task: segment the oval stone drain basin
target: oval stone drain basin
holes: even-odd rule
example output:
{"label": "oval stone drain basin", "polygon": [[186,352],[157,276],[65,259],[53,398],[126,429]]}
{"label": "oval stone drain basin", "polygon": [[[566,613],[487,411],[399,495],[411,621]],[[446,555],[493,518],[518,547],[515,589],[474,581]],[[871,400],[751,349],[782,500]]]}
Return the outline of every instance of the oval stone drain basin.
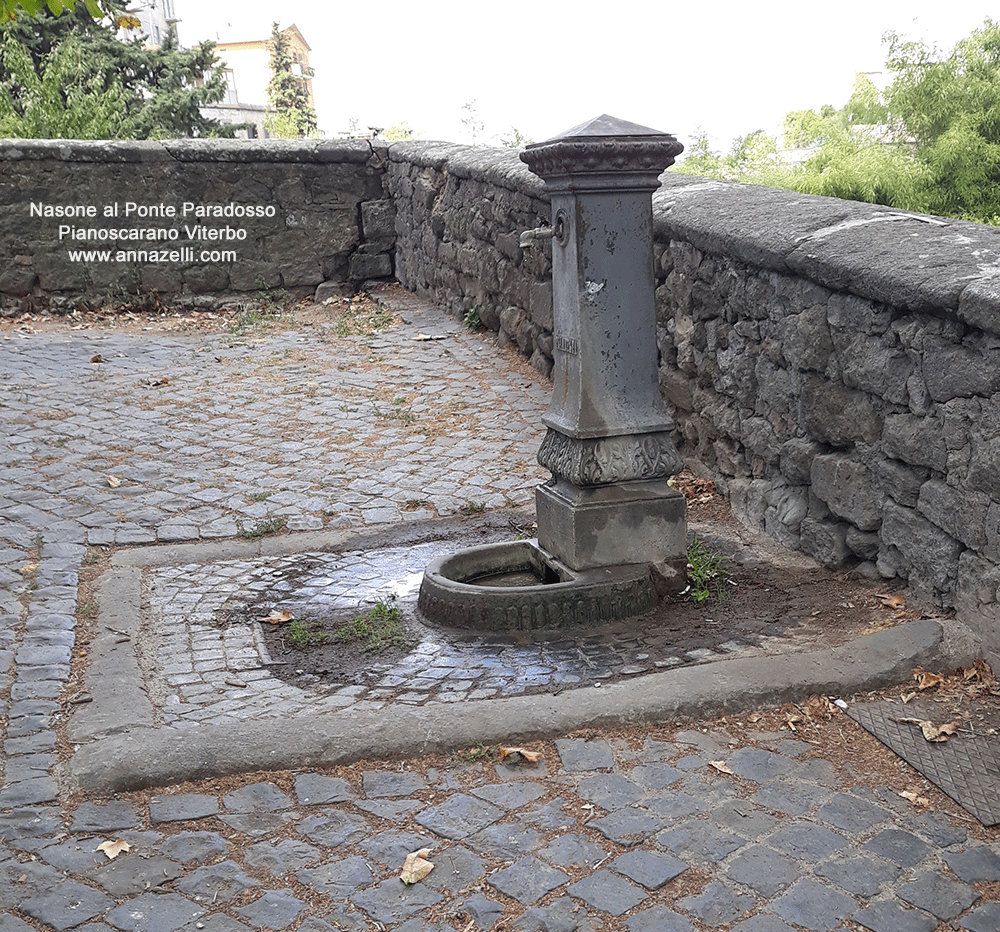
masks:
{"label": "oval stone drain basin", "polygon": [[446,626],[478,631],[523,631],[599,625],[626,619],[650,610],[658,601],[648,565],[642,564],[599,568],[580,572],[572,571],[540,548],[535,540],[477,546],[453,553],[431,562],[424,573],[417,606],[426,618]]}

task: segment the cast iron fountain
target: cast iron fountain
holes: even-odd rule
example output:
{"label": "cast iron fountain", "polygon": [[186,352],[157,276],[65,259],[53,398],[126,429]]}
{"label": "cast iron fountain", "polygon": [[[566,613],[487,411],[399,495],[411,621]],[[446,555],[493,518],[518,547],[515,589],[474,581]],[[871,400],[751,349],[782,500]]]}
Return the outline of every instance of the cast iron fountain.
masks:
{"label": "cast iron fountain", "polygon": [[683,578],[686,546],[685,504],[682,495],[667,483],[682,465],[670,435],[673,426],[658,388],[652,245],[652,193],[658,186],[658,176],[684,148],[672,135],[603,115],[526,149],[520,157],[544,181],[551,198],[552,226],[525,232],[522,246],[551,237],[553,274],[554,359],[552,399],[543,421],[548,429],[537,458],[553,477],[536,491],[538,538],[467,549],[433,562],[425,571],[418,603],[424,616],[447,625],[480,630],[532,630],[618,621],[648,611],[671,583]]}

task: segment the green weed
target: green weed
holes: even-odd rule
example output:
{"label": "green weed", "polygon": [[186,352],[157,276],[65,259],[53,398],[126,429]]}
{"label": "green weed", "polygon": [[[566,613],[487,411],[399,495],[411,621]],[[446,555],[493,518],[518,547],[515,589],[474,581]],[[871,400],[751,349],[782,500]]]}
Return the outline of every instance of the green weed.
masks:
{"label": "green weed", "polygon": [[241,519],[237,519],[236,523],[239,537],[249,540],[256,540],[266,536],[280,532],[286,526],[287,520],[284,516],[275,516],[269,514],[265,517],[256,519],[252,525],[247,527]]}
{"label": "green weed", "polygon": [[406,639],[401,623],[398,609],[395,604],[395,596],[391,596],[384,600],[377,600],[374,606],[362,615],[356,617],[339,628],[335,634],[336,639],[345,643],[360,643],[365,651],[380,652],[389,648],[406,646]]}
{"label": "green weed", "polygon": [[500,760],[502,756],[502,748],[498,745],[485,745],[481,743],[477,746],[456,751],[453,756],[456,761],[463,763],[471,763],[492,762]]}
{"label": "green weed", "polygon": [[465,313],[463,320],[464,326],[471,331],[476,331],[480,329],[482,325],[478,309],[477,307],[473,307]]}
{"label": "green weed", "polygon": [[287,637],[292,646],[298,649],[305,649],[311,646],[323,643],[326,638],[326,633],[319,622],[312,623],[295,619],[290,624],[287,633]]}
{"label": "green weed", "polygon": [[692,600],[697,604],[702,604],[710,599],[721,603],[724,595],[724,588],[727,575],[722,567],[725,558],[723,554],[710,550],[695,536],[687,551],[687,562],[688,588]]}

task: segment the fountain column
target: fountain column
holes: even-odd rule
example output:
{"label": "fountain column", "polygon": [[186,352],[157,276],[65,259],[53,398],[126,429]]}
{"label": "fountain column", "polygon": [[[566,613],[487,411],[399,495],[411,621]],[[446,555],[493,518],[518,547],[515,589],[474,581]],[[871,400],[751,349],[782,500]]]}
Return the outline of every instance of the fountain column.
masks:
{"label": "fountain column", "polygon": [[543,180],[551,197],[554,337],[553,395],[543,420],[548,430],[537,458],[553,477],[535,493],[539,546],[573,570],[646,563],[682,564],[686,551],[685,499],[667,481],[683,465],[669,434],[674,427],[663,403],[658,386],[652,241],[652,193],[659,186],[658,176],[684,148],[672,135],[604,115],[526,149],[520,157]]}

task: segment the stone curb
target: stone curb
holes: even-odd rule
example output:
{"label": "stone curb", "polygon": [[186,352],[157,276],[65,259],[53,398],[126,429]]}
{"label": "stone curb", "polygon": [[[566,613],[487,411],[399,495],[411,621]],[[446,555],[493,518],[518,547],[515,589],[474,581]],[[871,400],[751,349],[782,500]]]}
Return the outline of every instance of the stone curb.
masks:
{"label": "stone curb", "polygon": [[419,707],[397,705],[377,710],[347,710],[320,715],[197,727],[185,730],[140,728],[100,738],[80,748],[61,773],[62,788],[109,794],[235,773],[311,767],[441,752],[471,745],[544,738],[586,727],[602,727],[718,715],[769,704],[801,700],[815,693],[846,696],[907,681],[914,667],[945,668],[954,661],[946,649],[943,628],[936,620],[920,620],[868,635],[841,647],[789,655],[725,660],[654,674],[599,688],[583,688],[556,695],[523,696],[457,704],[429,703]]}

